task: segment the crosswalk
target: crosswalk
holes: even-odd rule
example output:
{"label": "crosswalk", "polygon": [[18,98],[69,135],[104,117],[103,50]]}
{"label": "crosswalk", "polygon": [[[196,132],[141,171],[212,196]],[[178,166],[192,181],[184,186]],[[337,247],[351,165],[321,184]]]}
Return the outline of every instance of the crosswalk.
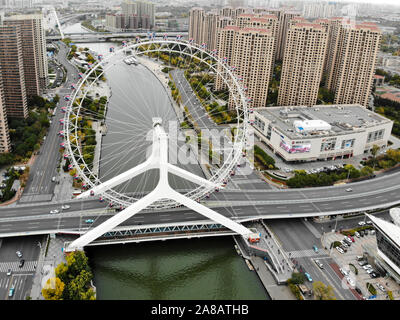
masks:
{"label": "crosswalk", "polygon": [[319,249],[318,253],[317,253],[312,249],[305,249],[307,250],[303,250],[291,251],[287,252],[289,257],[292,258],[312,257],[318,258],[323,256],[328,255],[328,253],[327,251],[323,249]]}
{"label": "crosswalk", "polygon": [[10,268],[12,272],[30,272],[34,271],[37,264],[37,261],[25,261],[24,265],[21,269],[19,266],[19,261],[15,261],[13,262],[4,262],[0,263],[0,272],[8,272],[8,271]]}

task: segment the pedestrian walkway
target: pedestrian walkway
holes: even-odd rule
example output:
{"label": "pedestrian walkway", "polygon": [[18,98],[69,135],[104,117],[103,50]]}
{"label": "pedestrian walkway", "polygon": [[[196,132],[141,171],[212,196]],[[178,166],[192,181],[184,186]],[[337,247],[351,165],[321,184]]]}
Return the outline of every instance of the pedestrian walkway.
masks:
{"label": "pedestrian walkway", "polygon": [[329,256],[329,252],[323,249],[319,249],[317,254],[314,250],[310,249],[305,249],[307,250],[303,250],[291,251],[287,252],[290,258],[294,258],[313,257],[318,258],[325,257]]}
{"label": "pedestrian walkway", "polygon": [[55,270],[56,266],[62,262],[66,262],[63,251],[64,243],[72,240],[76,238],[69,236],[58,236],[52,235],[47,240],[49,242],[46,255],[46,247],[47,242],[45,241],[41,243],[41,250],[40,252],[35,275],[34,275],[31,293],[32,300],[42,300],[44,299],[41,293],[42,288],[46,284],[47,280],[55,276]]}
{"label": "pedestrian walkway", "polygon": [[15,261],[13,262],[4,262],[0,263],[0,272],[8,272],[9,268],[12,272],[31,272],[35,270],[37,263],[37,261],[25,261],[24,266],[20,268],[19,266],[20,262],[19,261]]}

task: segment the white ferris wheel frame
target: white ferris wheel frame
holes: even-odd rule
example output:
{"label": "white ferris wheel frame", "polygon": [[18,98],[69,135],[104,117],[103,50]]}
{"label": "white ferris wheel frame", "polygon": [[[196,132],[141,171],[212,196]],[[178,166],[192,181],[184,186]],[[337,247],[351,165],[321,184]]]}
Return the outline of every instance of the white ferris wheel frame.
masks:
{"label": "white ferris wheel frame", "polygon": [[[209,66],[226,84],[235,104],[235,111],[242,116],[242,120],[238,116],[237,128],[233,143],[232,149],[229,154],[229,160],[225,160],[219,169],[212,176],[209,180],[215,185],[222,187],[236,167],[242,157],[242,152],[247,149],[246,142],[249,133],[248,126],[249,122],[247,100],[239,78],[233,72],[232,68],[222,59],[202,47],[183,40],[166,40],[151,39],[129,44],[108,55],[89,69],[79,82],[67,108],[64,118],[63,128],[65,136],[65,149],[72,165],[79,177],[88,185],[90,189],[102,183],[95,173],[90,170],[85,161],[80,148],[72,142],[71,138],[78,142],[78,124],[80,111],[84,99],[92,87],[107,70],[117,63],[111,59],[131,49],[132,54],[123,56],[118,62],[126,58],[138,56],[153,52],[161,52],[183,54]],[[138,200],[111,189],[103,191],[101,195],[111,203],[126,207]],[[210,185],[202,185],[186,193],[185,196],[197,201],[216,190]],[[150,209],[163,209],[176,207],[181,205],[170,199],[162,199],[149,206]],[[89,78],[100,66],[104,70],[88,85],[83,88]],[[81,99],[77,106],[73,106],[77,98]],[[146,50],[140,51],[139,47],[147,46]],[[75,116],[75,121],[70,121],[71,116]],[[152,44],[158,45],[150,50]],[[82,164],[77,163],[79,159]],[[210,58],[213,64],[209,63]],[[149,69],[155,76],[154,72]]]}

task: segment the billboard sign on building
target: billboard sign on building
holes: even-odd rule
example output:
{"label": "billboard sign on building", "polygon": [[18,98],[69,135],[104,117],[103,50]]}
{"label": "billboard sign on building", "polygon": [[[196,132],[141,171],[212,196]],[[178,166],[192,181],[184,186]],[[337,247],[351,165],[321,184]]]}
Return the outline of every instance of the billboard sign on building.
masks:
{"label": "billboard sign on building", "polygon": [[294,153],[303,153],[310,152],[311,148],[311,144],[295,144],[291,145],[287,144],[284,140],[281,140],[280,145],[280,147],[284,149],[287,152],[291,154]]}

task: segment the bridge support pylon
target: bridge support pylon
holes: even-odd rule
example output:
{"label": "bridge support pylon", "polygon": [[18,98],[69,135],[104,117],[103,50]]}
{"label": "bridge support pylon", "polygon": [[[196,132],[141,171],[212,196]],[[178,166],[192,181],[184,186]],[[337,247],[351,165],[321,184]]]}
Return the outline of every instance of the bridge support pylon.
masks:
{"label": "bridge support pylon", "polygon": [[90,230],[74,241],[69,244],[65,251],[69,252],[83,249],[83,247],[117,226],[139,212],[158,200],[167,199],[171,199],[228,228],[245,237],[254,233],[252,231],[240,224],[181,194],[170,187],[168,180],[168,172],[196,183],[214,188],[220,187],[213,182],[200,177],[169,163],[168,160],[168,137],[162,126],[162,122],[160,118],[153,118],[153,141],[152,152],[148,159],[143,163],[117,176],[86,191],[76,198],[85,198],[91,195],[100,194],[150,169],[159,169],[159,182],[155,189],[147,195],[101,224]]}

